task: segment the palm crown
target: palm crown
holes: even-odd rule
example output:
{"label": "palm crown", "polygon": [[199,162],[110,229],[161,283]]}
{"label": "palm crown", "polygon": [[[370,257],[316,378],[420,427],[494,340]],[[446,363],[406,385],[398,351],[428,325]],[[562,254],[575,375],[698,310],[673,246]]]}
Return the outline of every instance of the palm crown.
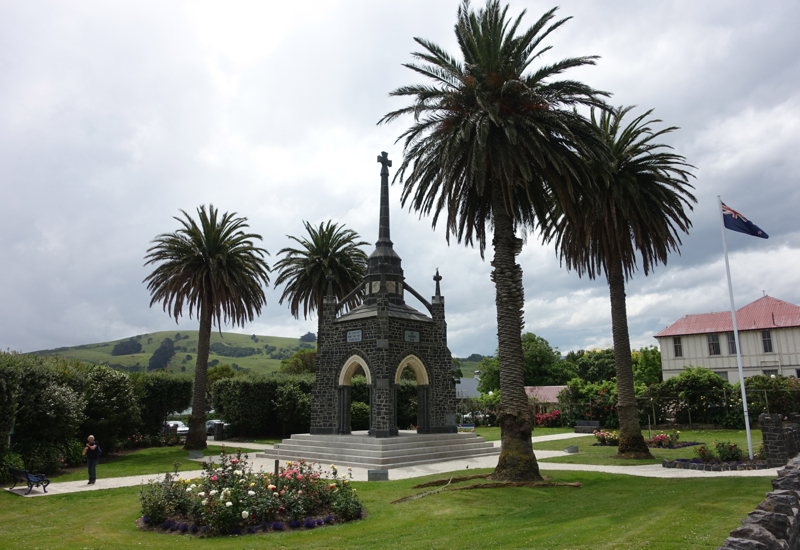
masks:
{"label": "palm crown", "polygon": [[677,129],[672,127],[653,132],[649,126],[662,121],[658,119],[649,119],[652,109],[637,117],[623,127],[623,118],[634,107],[618,107],[609,111],[601,111],[599,118],[593,109],[591,119],[611,153],[608,165],[595,165],[596,186],[589,192],[576,197],[572,210],[578,214],[577,224],[565,216],[563,209],[556,207],[554,217],[545,232],[546,240],[555,238],[557,251],[568,268],[594,278],[599,271],[608,274],[608,261],[620,261],[627,279],[637,267],[637,252],[646,276],[658,263],[666,264],[669,252],[676,251],[681,243],[680,232],[687,233],[692,224],[687,215],[696,199],[689,190],[694,187],[688,183],[690,166],[681,155],[672,152],[669,146],[654,141],[658,138]]}
{"label": "palm crown", "polygon": [[248,226],[245,218],[236,218],[236,213],[226,213],[221,216],[211,204],[207,212],[203,204],[198,209],[199,224],[182,210],[183,218],[174,217],[183,226],[175,232],[157,236],[147,252],[145,265],[159,263],[157,267],[145,280],[151,295],[151,305],[162,301],[164,309],[177,321],[182,314],[184,306],[188,306],[190,318],[195,310],[200,311],[207,301],[212,318],[221,328],[221,323],[241,324],[252,320],[267,303],[262,285],[268,286],[270,268],[263,258],[269,252],[254,245],[252,241],[263,239],[260,235],[243,232]]}
{"label": "palm crown", "polygon": [[[276,285],[286,284],[279,302],[289,301],[290,312],[298,318],[301,310],[306,319],[313,313],[317,313],[319,320],[323,300],[328,288],[328,275],[332,276],[331,286],[333,295],[340,299],[346,297],[361,284],[366,268],[367,256],[359,247],[368,245],[356,232],[329,221],[316,228],[307,222],[303,223],[309,237],[298,238],[293,236],[287,236],[299,244],[299,248],[285,248],[278,252],[282,257],[274,266],[279,272]],[[359,303],[360,295],[354,294],[345,305],[351,308]]]}
{"label": "palm crown", "polygon": [[444,212],[447,232],[471,245],[476,240],[482,253],[486,244],[486,225],[492,223],[492,193],[500,193],[503,207],[516,224],[531,228],[546,212],[545,190],[550,189],[559,196],[570,197],[574,187],[586,181],[586,168],[580,157],[601,158],[605,150],[588,123],[572,109],[579,105],[601,106],[604,93],[572,80],[550,80],[570,68],[595,64],[595,56],[570,58],[529,70],[532,63],[550,49],[541,42],[570,19],[554,20],[555,8],[544,14],[532,27],[517,35],[524,12],[512,23],[506,19],[507,7],[501,9],[498,2],[488,2],[486,9],[471,13],[466,3],[460,7],[455,32],[465,62],[459,62],[433,43],[418,37],[414,40],[426,50],[412,55],[424,63],[404,65],[433,80],[434,84],[399,87],[391,96],[413,96],[413,104],[387,114],[380,122],[389,122],[404,114],[413,114],[415,123],[398,138],[405,139],[405,158],[396,175],[404,185],[401,199],[423,214],[433,213],[433,225]]}

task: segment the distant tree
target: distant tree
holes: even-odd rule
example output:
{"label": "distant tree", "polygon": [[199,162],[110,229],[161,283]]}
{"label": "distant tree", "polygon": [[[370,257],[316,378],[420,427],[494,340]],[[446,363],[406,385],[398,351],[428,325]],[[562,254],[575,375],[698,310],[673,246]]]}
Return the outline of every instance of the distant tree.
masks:
{"label": "distant tree", "polygon": [[226,213],[220,216],[214,206],[201,206],[197,209],[199,224],[182,210],[183,218],[174,218],[183,226],[175,232],[157,236],[147,252],[145,265],[156,264],[156,268],[145,280],[151,293],[151,305],[161,301],[165,310],[177,321],[183,313],[184,305],[188,306],[190,318],[195,312],[201,321],[198,336],[193,405],[193,413],[189,419],[189,430],[184,450],[201,450],[206,448],[206,391],[208,360],[212,326],[215,322],[220,331],[223,323],[242,325],[247,321],[252,321],[267,303],[262,285],[268,285],[270,268],[263,258],[269,252],[254,245],[254,241],[262,239],[260,235],[243,232],[248,226],[246,218],[237,218],[235,213]]}
{"label": "distant tree", "polygon": [[[553,349],[545,339],[532,333],[526,333],[522,335],[524,366],[524,386],[533,386],[563,385],[576,376],[576,372],[573,365],[560,360],[560,353],[557,349]],[[500,390],[499,367],[499,361],[495,358],[486,357],[480,363],[478,368],[481,372],[478,388],[481,393],[496,392]]]}
{"label": "distant tree", "polygon": [[481,355],[480,354],[474,353],[465,359],[465,361],[472,362],[478,362],[485,358]]}
{"label": "distant tree", "polygon": [[662,369],[661,354],[659,348],[654,346],[644,347],[639,350],[632,350],[632,363],[635,383],[647,386],[661,382],[663,378]]}
{"label": "distant tree", "polygon": [[150,358],[148,366],[148,370],[166,369],[170,361],[175,354],[174,342],[169,338],[165,338]]}
{"label": "distant tree", "polygon": [[461,378],[463,378],[463,372],[461,368],[461,362],[458,358],[452,357],[451,359],[452,367],[451,372],[454,384],[460,384]]}
{"label": "distant tree", "polygon": [[308,332],[299,338],[300,342],[316,342],[316,334],[311,332]]}
{"label": "distant tree", "polygon": [[[330,221],[316,228],[307,222],[303,222],[308,236],[300,238],[289,235],[288,238],[298,243],[300,248],[284,248],[278,252],[283,256],[274,266],[279,272],[275,285],[285,284],[279,303],[288,300],[291,314],[298,319],[302,308],[304,319],[316,313],[318,322],[318,335],[321,327],[323,299],[329,288],[328,275],[333,278],[330,284],[331,290],[337,299],[342,300],[361,285],[367,262],[367,256],[360,247],[370,244],[360,240],[358,233]],[[354,307],[360,303],[361,297],[358,292],[349,297],[346,307]]]}
{"label": "distant tree", "polygon": [[500,375],[499,360],[495,357],[487,357],[482,359],[477,367],[479,373],[479,380],[477,388],[480,393],[486,394],[500,390]]}
{"label": "distant tree", "polygon": [[576,362],[578,377],[589,383],[596,383],[614,379],[616,374],[615,363],[615,357],[613,348],[608,348],[603,350],[594,350],[588,351],[578,358]]}
{"label": "distant tree", "polygon": [[141,353],[142,349],[142,345],[137,341],[132,339],[117,343],[112,350],[112,356],[127,355],[132,354]]}
{"label": "distant tree", "polygon": [[303,374],[312,374],[316,373],[317,365],[317,350],[301,349],[295,353],[288,359],[282,360],[279,372],[292,375]]}

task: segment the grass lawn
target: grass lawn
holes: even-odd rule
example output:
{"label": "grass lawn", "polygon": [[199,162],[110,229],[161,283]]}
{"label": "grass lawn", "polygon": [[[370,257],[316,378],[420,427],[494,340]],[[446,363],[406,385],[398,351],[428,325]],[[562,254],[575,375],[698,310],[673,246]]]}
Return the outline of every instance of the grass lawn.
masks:
{"label": "grass lawn", "polygon": [[[534,443],[533,450],[562,450],[568,446],[576,444],[579,448],[579,453],[567,456],[544,459],[540,462],[553,462],[577,464],[614,465],[630,465],[660,463],[662,458],[673,460],[677,458],[694,458],[696,446],[686,447],[678,449],[656,448],[650,449],[656,460],[621,460],[610,458],[617,453],[617,447],[599,446],[592,446],[596,441],[594,437],[577,437],[573,439]],[[716,441],[729,441],[736,444],[747,454],[746,432],[742,430],[686,430],[680,432],[680,440],[686,442],[693,441],[705,443],[710,446]],[[751,430],[754,452],[758,451],[762,438],[760,430]],[[645,438],[649,437],[646,429],[642,432]],[[653,430],[653,436],[660,432]]]}
{"label": "grass lawn", "polygon": [[[500,427],[478,427],[476,430],[477,435],[485,438],[486,441],[498,441],[501,439],[500,434]],[[565,433],[574,433],[574,428],[535,428],[532,436],[541,436]]]}
{"label": "grass lawn", "polygon": [[[108,462],[104,462],[105,458],[101,460],[97,470],[99,478],[121,477],[137,475],[160,474],[172,471],[174,462],[182,462],[179,471],[189,471],[201,469],[199,462],[188,460],[188,451],[184,451],[181,447],[159,447],[139,450],[113,459]],[[86,467],[79,470],[67,473],[59,473],[48,476],[53,483],[86,480],[88,476]],[[210,455],[220,453],[223,447],[215,446],[209,446],[203,453]],[[231,446],[227,446],[228,453],[236,450]]]}
{"label": "grass lawn", "polygon": [[424,491],[410,487],[442,476],[396,481],[354,484],[370,515],[366,520],[316,530],[208,539],[140,532],[133,523],[139,517],[138,488],[125,488],[25,499],[3,492],[0,496],[0,547],[20,549],[48,548],[81,549],[146,548],[241,549],[273,547],[278,548],[490,548],[587,549],[716,549],[747,513],[753,510],[770,486],[768,478],[734,478],[656,479],[583,472],[552,472],[553,482],[581,482],[583,487],[523,488],[447,492],[392,506],[391,501]]}

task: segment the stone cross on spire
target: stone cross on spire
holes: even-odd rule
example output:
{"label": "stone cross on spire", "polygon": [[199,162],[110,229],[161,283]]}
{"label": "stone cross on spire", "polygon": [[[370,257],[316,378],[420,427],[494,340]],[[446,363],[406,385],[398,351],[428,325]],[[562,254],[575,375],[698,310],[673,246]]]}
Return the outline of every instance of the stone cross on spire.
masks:
{"label": "stone cross on spire", "polygon": [[441,296],[440,287],[440,282],[443,278],[440,276],[438,268],[437,268],[434,276],[433,279],[435,282],[435,296],[437,297]]}
{"label": "stone cross on spire", "polygon": [[389,201],[388,192],[389,184],[388,179],[389,173],[388,168],[392,166],[392,161],[388,159],[388,154],[383,152],[377,157],[377,161],[383,165],[380,173],[381,177],[380,207],[379,226],[379,238],[376,246],[392,246],[390,235]]}

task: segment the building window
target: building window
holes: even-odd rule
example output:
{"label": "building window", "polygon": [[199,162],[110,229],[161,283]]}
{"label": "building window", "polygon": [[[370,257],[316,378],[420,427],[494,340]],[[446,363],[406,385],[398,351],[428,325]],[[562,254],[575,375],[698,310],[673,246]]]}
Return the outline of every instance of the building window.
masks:
{"label": "building window", "polygon": [[762,371],[765,376],[778,376],[778,370],[776,369],[766,369]]}
{"label": "building window", "polygon": [[728,372],[726,371],[713,371],[714,373],[727,382],[729,381],[728,374]]}
{"label": "building window", "polygon": [[772,343],[771,338],[771,334],[769,330],[763,330],[762,333],[762,342],[764,353],[772,353],[773,351]]}
{"label": "building window", "polygon": [[721,355],[720,345],[719,340],[719,334],[710,334],[707,335],[709,355]]}
{"label": "building window", "polygon": [[676,357],[681,357],[683,356],[682,352],[682,348],[681,337],[673,337],[674,355]]}
{"label": "building window", "polygon": [[735,337],[734,333],[728,333],[727,335],[728,347],[728,353],[732,355],[736,355],[736,344]]}

